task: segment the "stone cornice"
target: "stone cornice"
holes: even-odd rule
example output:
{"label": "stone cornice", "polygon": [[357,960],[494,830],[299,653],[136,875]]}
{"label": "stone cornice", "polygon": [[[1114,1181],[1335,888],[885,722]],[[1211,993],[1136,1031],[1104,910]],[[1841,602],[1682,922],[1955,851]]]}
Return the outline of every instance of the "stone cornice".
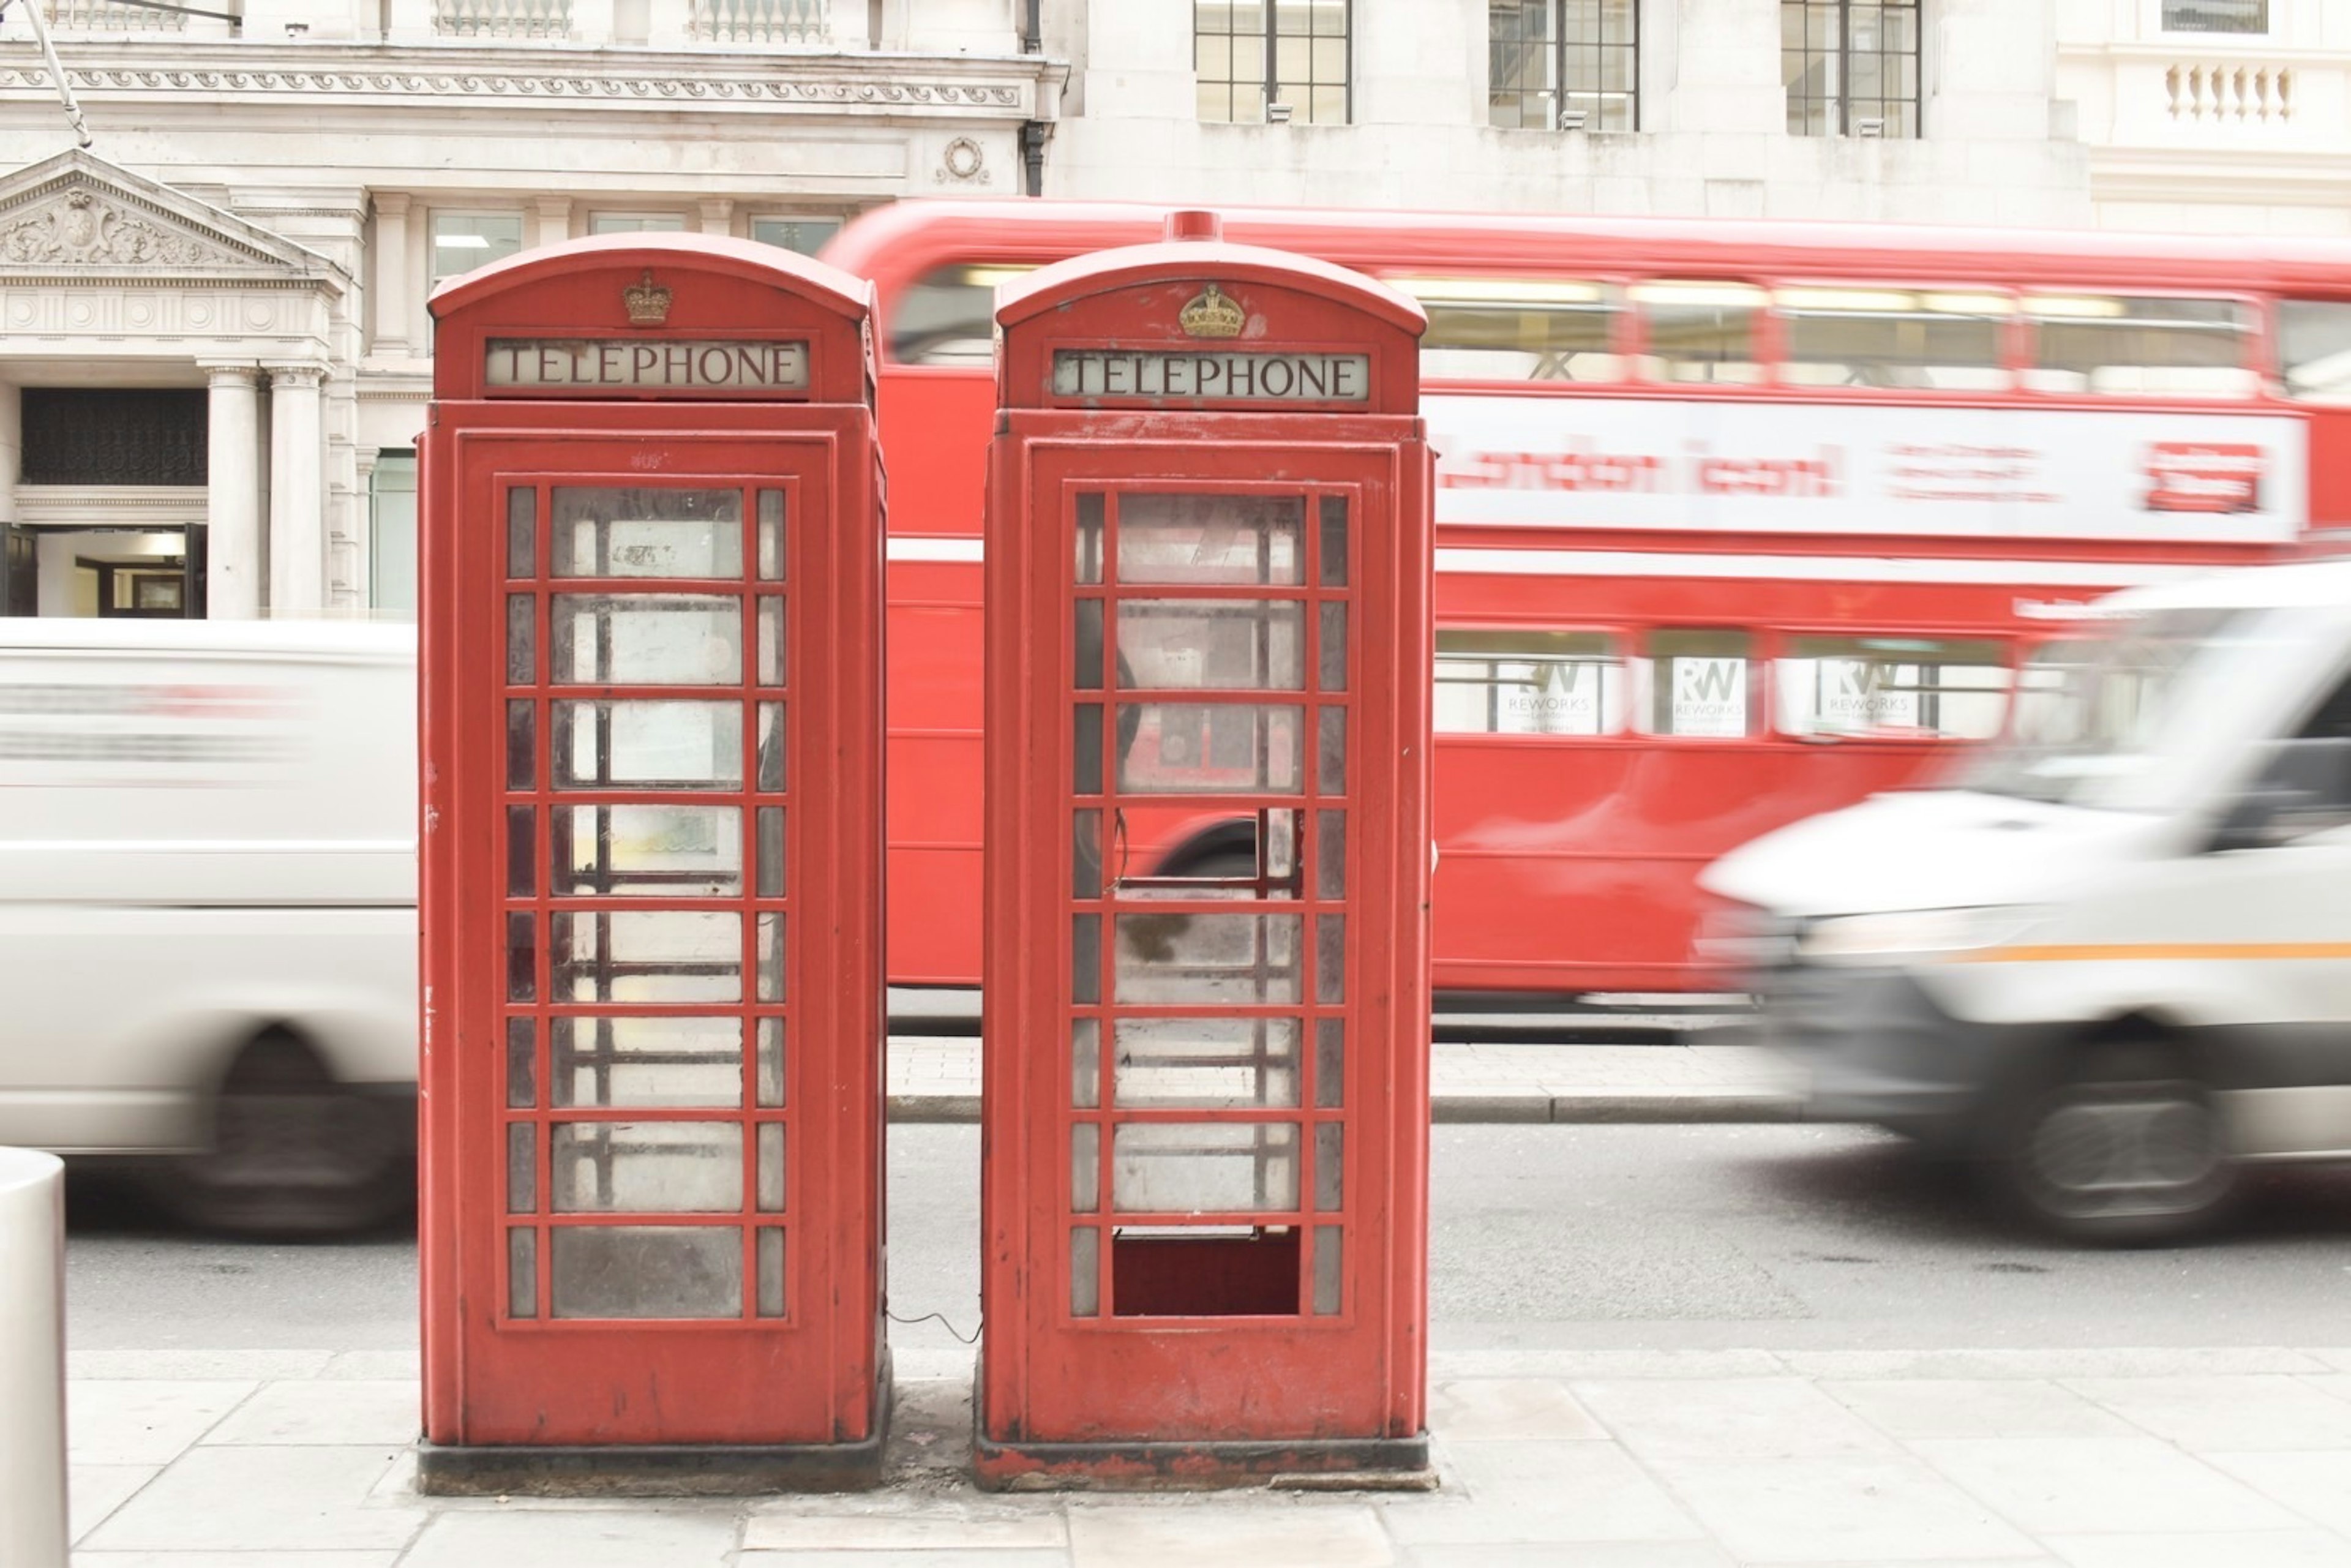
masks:
{"label": "stone cornice", "polygon": [[[747,55],[741,50],[551,49],[544,47],[222,44],[193,47],[184,39],[79,41],[66,73],[78,94],[94,101],[216,100],[223,96],[356,104],[526,102],[548,106],[745,109],[894,118],[915,114],[969,119],[1052,118],[1057,95],[1040,89],[1064,68],[1036,56],[963,57],[847,53]],[[51,92],[47,70],[32,61],[0,67],[0,95]]]}

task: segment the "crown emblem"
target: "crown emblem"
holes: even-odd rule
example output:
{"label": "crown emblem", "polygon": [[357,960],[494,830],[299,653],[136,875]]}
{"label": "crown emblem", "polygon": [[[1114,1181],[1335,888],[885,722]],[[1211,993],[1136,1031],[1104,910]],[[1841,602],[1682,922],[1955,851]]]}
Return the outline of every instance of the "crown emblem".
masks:
{"label": "crown emblem", "polygon": [[632,325],[659,327],[664,325],[673,299],[673,292],[669,287],[654,283],[652,272],[647,268],[639,282],[625,286],[622,291],[623,305]]}
{"label": "crown emblem", "polygon": [[1229,339],[1240,336],[1246,322],[1246,313],[1240,306],[1219,289],[1217,285],[1209,283],[1180,310],[1177,321],[1185,333],[1196,338]]}

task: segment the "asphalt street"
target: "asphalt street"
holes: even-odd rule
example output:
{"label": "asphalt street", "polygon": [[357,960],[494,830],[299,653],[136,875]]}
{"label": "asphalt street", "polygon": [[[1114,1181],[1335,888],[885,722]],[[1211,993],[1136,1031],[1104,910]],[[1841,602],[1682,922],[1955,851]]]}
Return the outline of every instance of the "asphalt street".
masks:
{"label": "asphalt street", "polygon": [[[2082,1252],[2036,1239],[1989,1207],[1959,1171],[1921,1161],[1896,1139],[1859,1128],[1769,1124],[1740,1126],[1442,1126],[1435,1129],[1431,1343],[1441,1351],[1516,1348],[1894,1348],[2351,1343],[2351,1170],[2294,1167],[2263,1174],[2232,1229],[2205,1245],[2175,1250]],[[219,1240],[172,1228],[120,1184],[78,1176],[69,1197],[68,1319],[73,1349],[395,1348],[413,1345],[416,1286],[413,1235],[401,1229],[342,1242],[294,1246]],[[891,1128],[891,1306],[901,1347],[943,1349],[977,1328],[977,1128],[968,1125],[901,1125]]]}

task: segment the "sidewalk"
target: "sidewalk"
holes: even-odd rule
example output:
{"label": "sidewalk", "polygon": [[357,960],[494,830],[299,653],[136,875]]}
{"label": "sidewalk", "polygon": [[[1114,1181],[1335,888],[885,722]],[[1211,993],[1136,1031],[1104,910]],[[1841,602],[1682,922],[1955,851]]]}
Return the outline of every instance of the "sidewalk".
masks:
{"label": "sidewalk", "polygon": [[967,1482],[969,1353],[902,1352],[890,1487],[868,1495],[686,1502],[559,1502],[422,1499],[411,1487],[417,1402],[415,1358],[389,1352],[105,1352],[74,1355],[70,1396],[77,1568],[1191,1568],[1230,1562],[1271,1568],[1728,1568],[1740,1564],[2070,1564],[2076,1568],[2308,1568],[2351,1563],[2351,1349],[1832,1353],[1489,1352],[1436,1357],[1430,1420],[1442,1485],[1431,1494],[1238,1493],[1178,1496],[983,1496]]}
{"label": "sidewalk", "polygon": [[[1437,1122],[1746,1122],[1797,1120],[1802,1104],[1793,1074],[1779,1058],[1761,1049],[1735,1045],[1442,1043],[1435,1046],[1432,1066],[1433,1113]],[[888,1116],[896,1122],[955,1122],[977,1120],[980,1071],[979,1040],[970,1038],[897,1036],[889,1040]]]}

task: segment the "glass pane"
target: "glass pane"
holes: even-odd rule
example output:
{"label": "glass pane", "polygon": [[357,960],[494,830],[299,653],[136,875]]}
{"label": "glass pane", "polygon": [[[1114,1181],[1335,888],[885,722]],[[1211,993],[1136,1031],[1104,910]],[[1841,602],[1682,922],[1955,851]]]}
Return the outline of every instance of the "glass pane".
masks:
{"label": "glass pane", "polygon": [[740,789],[743,779],[743,711],[741,703],[679,700],[560,701],[551,704],[556,789],[625,787],[721,789]]}
{"label": "glass pane", "polygon": [[785,950],[786,916],[779,913],[762,913],[757,918],[758,1000],[779,1003],[786,998],[787,956]]}
{"label": "glass pane", "polygon": [[2351,402],[2351,303],[2330,301],[2283,301],[2277,307],[2280,357],[2287,395],[2302,401],[2333,404]]}
{"label": "glass pane", "polygon": [[1296,1019],[1120,1019],[1114,1023],[1113,1103],[1120,1107],[1239,1108],[1298,1105],[1301,1027]]}
{"label": "glass pane", "polygon": [[640,487],[618,488],[556,486],[552,495],[553,546],[550,576],[642,578],[737,578],[742,574],[742,496],[737,490]]}
{"label": "glass pane", "polygon": [[507,1020],[507,1104],[510,1108],[528,1108],[536,1104],[536,1024],[532,1017],[512,1017]]}
{"label": "glass pane", "polygon": [[1072,951],[1071,996],[1073,1002],[1092,1005],[1100,1001],[1101,946],[1101,918],[1100,915],[1085,914],[1072,916]]}
{"label": "glass pane", "polygon": [[1103,602],[1097,598],[1078,599],[1073,605],[1073,685],[1079,690],[1099,690],[1103,688]]}
{"label": "glass pane", "polygon": [[1344,692],[1348,685],[1348,626],[1347,605],[1343,601],[1327,601],[1319,605],[1318,688],[1326,692]]}
{"label": "glass pane", "polygon": [[528,1319],[538,1316],[538,1284],[536,1275],[537,1231],[527,1228],[517,1228],[508,1230],[508,1312],[511,1317]]}
{"label": "glass pane", "polygon": [[1316,875],[1315,894],[1318,898],[1337,899],[1344,896],[1346,889],[1346,813],[1336,810],[1317,812]]}
{"label": "glass pane", "polygon": [[536,778],[535,727],[535,704],[528,699],[509,700],[507,706],[507,782],[509,789],[522,790],[534,789]]}
{"label": "glass pane", "polygon": [[1090,808],[1072,812],[1073,828],[1071,897],[1081,900],[1093,900],[1102,894],[1102,811]]}
{"label": "glass pane", "polygon": [[1099,1105],[1101,1077],[1100,1049],[1100,1022],[1092,1019],[1079,1019],[1072,1021],[1071,1081],[1071,1104],[1076,1108],[1090,1109]]}
{"label": "glass pane", "polygon": [[2239,301],[2210,298],[2087,296],[2032,296],[2022,305],[2035,322],[2036,359],[2027,384],[2043,392],[2125,395],[2246,396],[2257,390],[2258,379],[2251,366],[2252,310]]}
{"label": "glass pane", "polygon": [[783,1212],[786,1207],[785,1126],[776,1123],[761,1123],[757,1129],[757,1207],[762,1212]]}
{"label": "glass pane", "polygon": [[1319,504],[1320,522],[1320,582],[1324,587],[1344,587],[1349,583],[1350,556],[1349,501],[1345,497],[1332,496],[1322,497]]}
{"label": "glass pane", "polygon": [[620,1107],[651,1109],[739,1106],[742,1094],[742,1022],[732,1017],[631,1017],[609,1018],[559,1017],[550,1020],[550,1102],[559,1107]]}
{"label": "glass pane", "polygon": [[780,897],[784,894],[786,857],[784,809],[779,807],[761,807],[757,809],[758,847],[757,894],[762,897]]}
{"label": "glass pane", "polygon": [[758,493],[758,575],[761,580],[780,581],[785,580],[787,570],[787,549],[784,532],[786,517],[786,498],[782,490],[766,489]]}
{"label": "glass pane", "polygon": [[1295,497],[1128,493],[1120,497],[1116,573],[1123,583],[1249,585],[1294,585],[1303,581],[1303,500]]}
{"label": "glass pane", "polygon": [[785,704],[764,702],[758,704],[758,739],[757,788],[763,791],[777,792],[786,789],[787,737],[785,724]]}
{"label": "glass pane", "polygon": [[1122,1004],[1220,1004],[1292,1003],[1301,999],[1300,952],[1301,921],[1296,915],[1217,914],[1185,915],[1150,914],[1116,916],[1115,999]]}
{"label": "glass pane", "polygon": [[516,579],[529,579],[536,575],[538,493],[534,487],[517,486],[508,490],[507,528],[508,577]]}
{"label": "glass pane", "polygon": [[735,685],[744,680],[741,603],[732,597],[693,594],[668,594],[634,596],[559,594],[552,598],[550,684]]}
{"label": "glass pane", "polygon": [[759,598],[757,602],[758,641],[758,660],[755,674],[756,684],[768,686],[780,685],[786,680],[786,602],[782,598],[771,595]]}
{"label": "glass pane", "polygon": [[1343,1019],[1327,1018],[1316,1020],[1315,1104],[1322,1108],[1339,1107],[1344,1104],[1345,1026]]}
{"label": "glass pane", "polygon": [[535,1145],[535,1125],[529,1122],[510,1123],[507,1129],[507,1211],[517,1215],[534,1212],[537,1206]]}
{"label": "glass pane", "polygon": [[555,1212],[657,1213],[720,1212],[739,1209],[743,1199],[743,1128],[734,1123],[630,1122],[557,1123],[550,1130],[551,1197]]}
{"label": "glass pane", "polygon": [[1326,706],[1319,711],[1316,791],[1323,795],[1344,795],[1347,779],[1346,709]]}
{"label": "glass pane", "polygon": [[1647,658],[1642,660],[1649,692],[1643,727],[1654,734],[1717,737],[1738,737],[1750,733],[1753,707],[1749,672],[1750,638],[1746,632],[1727,631],[1659,631],[1650,635]]}
{"label": "glass pane", "polygon": [[507,680],[511,685],[527,685],[534,684],[536,679],[535,631],[535,595],[516,593],[507,598]]}
{"label": "glass pane", "polygon": [[[1624,379],[1627,366],[1614,349],[1625,308],[1623,290],[1615,285],[1569,279],[1479,277],[1461,278],[1398,278],[1394,283],[1420,300],[1429,316],[1429,327],[1420,342],[1420,364],[1423,378],[1517,382],[1615,382]],[[1548,126],[1550,114],[1533,122]]]}
{"label": "glass pane", "polygon": [[1093,796],[1102,793],[1102,706],[1099,703],[1076,704],[1073,714],[1072,789],[1077,796]]}
{"label": "glass pane", "polygon": [[1322,1122],[1316,1124],[1314,1131],[1314,1207],[1322,1211],[1338,1210],[1344,1207],[1344,1124],[1335,1122]]}
{"label": "glass pane", "polygon": [[1301,690],[1303,685],[1303,605],[1295,601],[1228,600],[1134,599],[1121,601],[1117,608],[1117,684],[1122,689],[1232,690]]}
{"label": "glass pane", "polygon": [[1075,558],[1075,580],[1080,583],[1097,584],[1102,581],[1104,508],[1104,496],[1098,492],[1080,493],[1076,498]]}
{"label": "glass pane", "polygon": [[1604,633],[1531,630],[1441,630],[1437,632],[1434,726],[1437,732],[1599,736],[1623,727],[1624,666],[1614,637]]}
{"label": "glass pane", "polygon": [[763,1107],[782,1107],[786,1103],[785,1058],[785,1020],[775,1017],[758,1019],[757,1103]]}
{"label": "glass pane", "polygon": [[536,943],[534,916],[528,912],[508,913],[507,947],[508,998],[509,1001],[525,1002],[536,1000]]}
{"label": "glass pane", "polygon": [[1343,1002],[1346,963],[1345,938],[1345,916],[1337,915],[1317,915],[1316,1000],[1323,1005]]}
{"label": "glass pane", "polygon": [[1865,638],[1792,638],[1776,669],[1779,727],[1791,734],[1867,734],[1920,737],[1987,738],[2001,733],[2012,679],[2002,644],[1990,641]]}
{"label": "glass pane", "polygon": [[1343,1311],[1344,1269],[1342,1228],[1337,1226],[1318,1226],[1313,1228],[1313,1312],[1318,1315],[1336,1315]]}
{"label": "glass pane", "polygon": [[742,924],[738,913],[660,910],[559,912],[550,916],[551,992],[556,1001],[684,1002],[730,1002],[741,1000]]}
{"label": "glass pane", "polygon": [[549,810],[554,892],[559,896],[734,896],[741,893],[741,812],[738,807],[618,804],[556,806]]}
{"label": "glass pane", "polygon": [[1092,1227],[1079,1227],[1071,1230],[1071,1315],[1074,1317],[1095,1317],[1099,1312],[1099,1231]]}
{"label": "glass pane", "polygon": [[1780,290],[1777,297],[1783,319],[1784,350],[1783,378],[1796,384],[1933,391],[1994,391],[2007,388],[2011,378],[2001,363],[2004,332],[2012,304],[2005,296],[1980,290],[1911,290],[1873,286],[1855,287],[1808,286]]}
{"label": "glass pane", "polygon": [[1737,282],[1660,282],[1636,286],[1631,292],[1645,312],[1647,350],[1641,362],[1644,374],[1654,381],[1754,384],[1762,378],[1754,346],[1754,330],[1764,296],[1761,289]]}
{"label": "glass pane", "polygon": [[1299,1128],[1296,1124],[1155,1123],[1121,1124],[1113,1131],[1113,1207],[1116,1212],[1182,1214],[1296,1209],[1299,1197]]}
{"label": "glass pane", "polygon": [[507,896],[524,898],[535,896],[536,885],[535,836],[533,832],[534,809],[527,806],[513,806],[507,809]]}
{"label": "glass pane", "polygon": [[559,1318],[662,1319],[738,1317],[742,1310],[742,1248],[739,1231],[730,1227],[566,1226],[550,1229],[552,1315]]}
{"label": "glass pane", "polygon": [[784,1230],[778,1228],[764,1227],[757,1231],[757,1314],[767,1319],[785,1317],[784,1269]]}
{"label": "glass pane", "polygon": [[1128,793],[1298,793],[1303,789],[1300,749],[1304,711],[1299,706],[1221,704],[1144,703],[1121,710],[1138,714],[1134,745],[1122,747],[1118,762],[1117,789]]}
{"label": "glass pane", "polygon": [[1078,1213],[1093,1213],[1099,1208],[1100,1141],[1098,1124],[1089,1122],[1073,1124],[1070,1129],[1071,1210]]}

